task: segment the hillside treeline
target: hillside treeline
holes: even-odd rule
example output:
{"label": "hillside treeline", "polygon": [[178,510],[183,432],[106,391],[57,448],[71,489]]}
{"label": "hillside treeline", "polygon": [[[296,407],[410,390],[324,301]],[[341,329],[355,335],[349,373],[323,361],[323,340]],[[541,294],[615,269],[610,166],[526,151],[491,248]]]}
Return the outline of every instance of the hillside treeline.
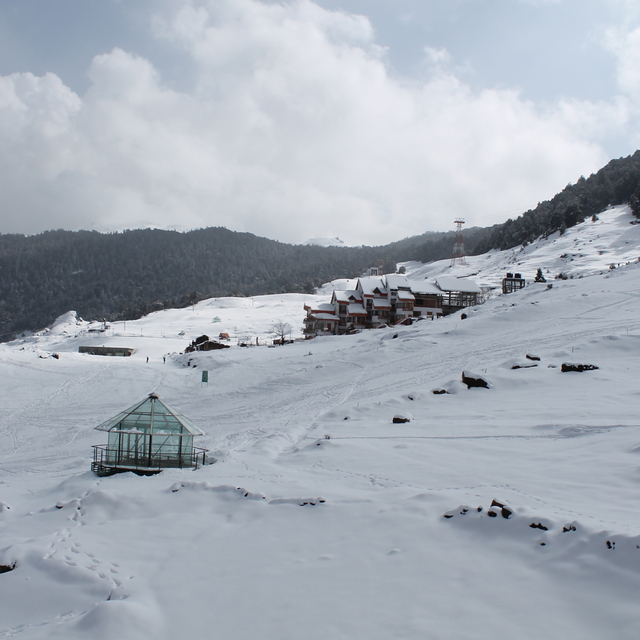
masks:
{"label": "hillside treeline", "polygon": [[18,332],[43,328],[67,310],[74,309],[85,319],[133,319],[162,308],[185,307],[207,297],[226,296],[245,296],[287,292],[313,292],[314,288],[332,279],[358,276],[367,268],[383,260],[387,271],[393,271],[403,252],[400,247],[325,247],[285,244],[246,233],[233,232],[223,228],[206,228],[185,233],[147,229],[108,234],[84,231],[50,231],[34,236],[0,235],[0,334],[6,338]]}
{"label": "hillside treeline", "polygon": [[[455,232],[427,233],[379,247],[324,247],[287,244],[222,228],[206,228],[185,233],[147,229],[107,234],[85,231],[50,231],[34,236],[0,235],[0,337],[7,339],[22,331],[40,329],[68,310],[75,310],[86,319],[131,320],[161,308],[183,307],[209,297],[258,295],[287,292],[313,292],[315,287],[336,278],[355,277],[383,259],[386,272],[392,272],[397,262],[415,260],[426,262],[450,258]],[[471,228],[464,231],[466,251],[471,255],[514,247],[571,227],[611,205],[629,203],[636,216],[640,218],[640,150],[634,155],[610,162],[598,172],[567,186],[562,192],[515,219],[489,228]]]}

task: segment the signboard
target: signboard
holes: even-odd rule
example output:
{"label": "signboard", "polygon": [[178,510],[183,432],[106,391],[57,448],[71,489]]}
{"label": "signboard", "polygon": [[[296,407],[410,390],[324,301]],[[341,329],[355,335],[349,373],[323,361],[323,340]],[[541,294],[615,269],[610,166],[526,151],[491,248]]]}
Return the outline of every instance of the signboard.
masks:
{"label": "signboard", "polygon": [[210,373],[206,370],[203,370],[202,373],[202,383],[208,383],[208,373]]}

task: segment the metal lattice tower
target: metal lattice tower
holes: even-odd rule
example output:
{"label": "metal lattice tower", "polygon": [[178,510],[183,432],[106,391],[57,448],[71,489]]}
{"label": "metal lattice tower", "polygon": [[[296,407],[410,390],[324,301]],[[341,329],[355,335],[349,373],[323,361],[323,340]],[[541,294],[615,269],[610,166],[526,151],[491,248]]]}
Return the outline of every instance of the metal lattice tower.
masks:
{"label": "metal lattice tower", "polygon": [[465,258],[466,254],[462,232],[462,226],[465,222],[464,219],[458,218],[455,220],[456,228],[456,235],[452,253],[451,266],[458,265],[466,265],[466,261]]}

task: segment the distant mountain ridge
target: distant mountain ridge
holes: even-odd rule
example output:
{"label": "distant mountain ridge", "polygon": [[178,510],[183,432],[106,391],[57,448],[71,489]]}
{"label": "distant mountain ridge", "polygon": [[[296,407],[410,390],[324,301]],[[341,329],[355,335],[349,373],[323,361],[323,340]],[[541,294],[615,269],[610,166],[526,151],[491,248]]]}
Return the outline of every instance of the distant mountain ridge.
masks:
{"label": "distant mountain ridge", "polygon": [[[77,310],[80,316],[93,319],[134,319],[158,309],[187,306],[205,298],[220,296],[246,296],[287,292],[311,292],[323,283],[339,278],[357,277],[369,267],[384,261],[385,272],[393,272],[396,262],[441,260],[451,257],[454,232],[430,232],[378,247],[291,245],[218,227],[183,232],[146,229],[105,234],[94,231],[51,231],[33,236],[0,234],[0,336],[7,340],[18,332],[40,329],[71,308]],[[636,217],[640,217],[640,150],[631,156],[612,161],[588,178],[582,177],[551,199],[513,220],[487,228],[470,228],[463,231],[468,255],[527,244],[538,238],[573,226],[613,205],[628,204]]]}
{"label": "distant mountain ridge", "polygon": [[318,238],[312,238],[305,241],[302,245],[310,245],[327,247],[328,246],[347,246],[339,237],[329,238],[320,237]]}

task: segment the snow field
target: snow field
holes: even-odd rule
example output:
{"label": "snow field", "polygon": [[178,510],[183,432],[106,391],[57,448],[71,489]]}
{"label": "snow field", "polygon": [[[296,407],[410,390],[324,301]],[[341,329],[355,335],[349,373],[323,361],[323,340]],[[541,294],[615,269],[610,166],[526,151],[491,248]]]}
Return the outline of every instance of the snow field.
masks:
{"label": "snow field", "polygon": [[[640,270],[626,244],[638,228],[620,208],[525,250],[470,258],[468,268],[482,284],[497,283],[507,269],[532,277],[538,265],[560,265],[575,277],[492,298],[483,306],[436,321],[268,348],[233,348],[217,352],[178,355],[194,336],[228,331],[266,337],[274,320],[301,326],[304,296],[204,301],[192,309],[159,312],[95,337],[71,315],[47,332],[0,346],[0,506],[0,566],[16,566],[0,576],[0,637],[160,639],[197,636],[240,639],[410,639],[485,640],[565,637],[635,639],[640,621],[635,596],[640,585],[640,517],[637,510],[640,458],[637,379],[640,350]],[[89,471],[91,448],[105,436],[92,428],[153,391],[206,430],[199,442],[218,461],[196,471],[167,470],[152,478],[125,474],[100,479]],[[78,355],[77,347],[88,342],[137,348],[131,359]],[[487,378],[489,389],[467,388],[460,379],[465,369]],[[560,371],[563,362],[592,364],[600,368],[579,373]],[[616,252],[622,266],[610,271],[603,261]],[[584,258],[563,259],[569,242]],[[200,383],[202,369],[210,371],[209,385]],[[420,268],[448,271],[444,263]],[[411,421],[394,425],[394,415]]]}

